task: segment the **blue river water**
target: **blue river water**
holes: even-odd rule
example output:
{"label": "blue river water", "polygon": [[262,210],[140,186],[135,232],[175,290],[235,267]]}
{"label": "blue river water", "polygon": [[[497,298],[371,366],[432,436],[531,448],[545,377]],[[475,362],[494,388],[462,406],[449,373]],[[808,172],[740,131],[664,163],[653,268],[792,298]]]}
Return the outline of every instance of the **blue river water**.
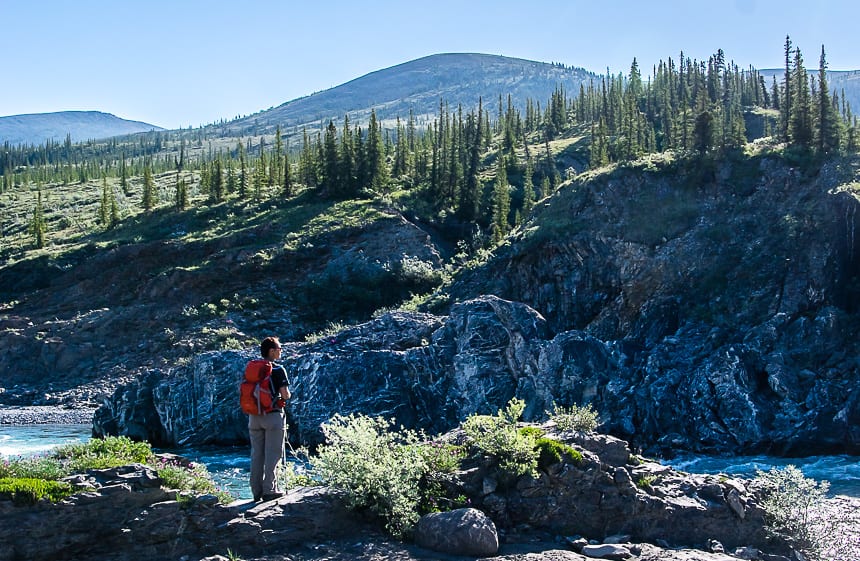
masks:
{"label": "blue river water", "polygon": [[[834,456],[816,456],[804,458],[779,458],[766,456],[719,457],[695,455],[679,457],[665,463],[679,470],[697,473],[719,473],[750,478],[755,477],[757,470],[767,471],[772,468],[780,468],[790,464],[796,466],[810,479],[830,481],[830,494],[841,494],[860,498],[860,457],[844,455]],[[58,445],[87,441],[90,437],[90,425],[26,425],[20,426],[0,425],[0,457],[26,456],[46,453]],[[249,448],[245,446],[232,448],[216,447],[186,448],[175,450],[165,450],[205,464],[219,487],[237,498],[250,498],[250,492],[248,488]]]}

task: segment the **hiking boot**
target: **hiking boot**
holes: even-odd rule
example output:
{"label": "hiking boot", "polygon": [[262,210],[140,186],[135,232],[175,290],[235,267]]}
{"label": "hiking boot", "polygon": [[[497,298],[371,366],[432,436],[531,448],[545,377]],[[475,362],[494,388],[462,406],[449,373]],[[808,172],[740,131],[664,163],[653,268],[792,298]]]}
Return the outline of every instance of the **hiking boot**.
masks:
{"label": "hiking boot", "polygon": [[274,500],[283,496],[284,496],[284,492],[276,492],[272,493],[262,494],[262,501],[265,501],[263,502]]}

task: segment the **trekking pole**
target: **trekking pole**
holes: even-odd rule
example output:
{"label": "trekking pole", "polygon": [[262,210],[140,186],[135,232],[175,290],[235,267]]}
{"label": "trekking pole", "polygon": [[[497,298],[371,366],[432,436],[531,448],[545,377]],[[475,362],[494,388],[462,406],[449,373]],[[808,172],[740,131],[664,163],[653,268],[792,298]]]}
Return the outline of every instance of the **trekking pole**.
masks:
{"label": "trekking pole", "polygon": [[[282,460],[282,465],[284,476],[284,483],[283,488],[285,494],[288,490],[288,480],[287,463],[286,446],[282,446],[283,455]],[[285,444],[289,445],[289,441],[287,439]]]}

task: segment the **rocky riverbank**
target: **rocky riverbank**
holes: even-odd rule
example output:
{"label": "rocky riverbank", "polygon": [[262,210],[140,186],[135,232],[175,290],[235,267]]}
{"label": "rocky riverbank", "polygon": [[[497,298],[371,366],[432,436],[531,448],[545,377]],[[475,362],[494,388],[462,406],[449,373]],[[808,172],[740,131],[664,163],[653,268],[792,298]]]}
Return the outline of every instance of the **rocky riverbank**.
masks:
{"label": "rocky riverbank", "polygon": [[[319,487],[295,489],[279,500],[263,503],[239,502],[221,506],[213,496],[180,497],[165,487],[151,466],[135,465],[86,472],[66,479],[83,490],[59,504],[42,503],[22,507],[9,500],[0,500],[0,559],[31,561],[98,558],[102,561],[140,561],[153,558],[198,559],[208,556],[235,554],[246,560],[399,559],[403,560],[496,558],[508,560],[575,560],[587,558],[660,560],[678,559],[727,560],[720,552],[749,547],[777,550],[783,546],[767,538],[755,489],[742,480],[685,474],[634,458],[623,441],[600,435],[590,436],[568,433],[562,439],[582,452],[582,458],[564,457],[535,476],[527,475],[505,484],[494,480],[490,465],[480,463],[456,473],[455,482],[475,508],[466,509],[468,516],[439,521],[431,531],[417,526],[414,542],[400,543],[385,535],[377,518],[345,509],[338,493]],[[688,557],[672,547],[702,547]]]}
{"label": "rocky riverbank", "polygon": [[0,406],[0,425],[62,424],[92,424],[95,408],[70,408],[54,406],[27,406],[23,407],[9,406]]}
{"label": "rocky riverbank", "polygon": [[[95,559],[102,561],[142,561],[152,559],[275,561],[372,560],[431,561],[465,561],[479,558],[497,561],[581,561],[587,559],[646,561],[726,561],[738,559],[789,561],[787,546],[766,533],[760,491],[754,482],[740,478],[680,472],[632,454],[627,442],[606,435],[548,432],[577,451],[541,468],[536,476],[526,475],[504,482],[495,477],[493,464],[477,457],[462,465],[449,482],[471,505],[429,525],[419,522],[412,540],[400,543],[383,532],[381,521],[368,513],[346,510],[339,493],[324,487],[295,488],[278,500],[261,503],[239,501],[223,506],[212,496],[176,495],[150,466],[134,465],[88,472],[66,478],[82,490],[61,503],[21,506],[0,496],[0,559],[36,561]],[[840,538],[860,544],[860,500],[841,497],[831,500],[832,519],[843,521]],[[552,424],[541,427],[552,432]]]}

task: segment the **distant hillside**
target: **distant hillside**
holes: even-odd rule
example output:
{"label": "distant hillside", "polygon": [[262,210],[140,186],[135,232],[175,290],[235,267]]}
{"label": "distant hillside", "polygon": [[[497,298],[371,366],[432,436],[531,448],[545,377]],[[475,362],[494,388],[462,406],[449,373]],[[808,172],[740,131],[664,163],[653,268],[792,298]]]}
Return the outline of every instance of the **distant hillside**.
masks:
{"label": "distant hillside", "polygon": [[106,138],[120,135],[164,129],[151,124],[123,119],[111,114],[95,111],[66,111],[51,113],[28,114],[0,117],[0,143],[8,142],[13,145],[24,144],[41,144],[50,139],[63,142],[69,134],[73,142]]}
{"label": "distant hillside", "polygon": [[485,108],[497,112],[499,95],[506,101],[509,93],[515,106],[523,108],[528,98],[545,103],[560,84],[570,97],[578,95],[580,85],[597,76],[583,69],[493,55],[468,53],[449,53],[432,55],[371,73],[336,87],[285,103],[275,108],[227,123],[221,127],[224,135],[244,135],[271,132],[279,123],[283,129],[307,125],[315,127],[332,119],[339,121],[348,113],[353,122],[364,122],[373,107],[380,119],[406,118],[411,108],[417,118],[437,113],[440,99],[445,100],[454,111],[459,103],[466,109],[474,108],[482,96]]}
{"label": "distant hillside", "polygon": [[[844,91],[845,98],[851,106],[852,114],[857,115],[860,111],[860,70],[851,70],[847,71],[828,71],[827,76],[831,92],[835,92],[842,96],[842,92]],[[775,76],[778,84],[782,83],[784,76],[784,69],[766,69],[758,71],[765,79],[765,83],[770,91],[772,83],[772,77]],[[817,78],[818,70],[809,69],[809,72]]]}

